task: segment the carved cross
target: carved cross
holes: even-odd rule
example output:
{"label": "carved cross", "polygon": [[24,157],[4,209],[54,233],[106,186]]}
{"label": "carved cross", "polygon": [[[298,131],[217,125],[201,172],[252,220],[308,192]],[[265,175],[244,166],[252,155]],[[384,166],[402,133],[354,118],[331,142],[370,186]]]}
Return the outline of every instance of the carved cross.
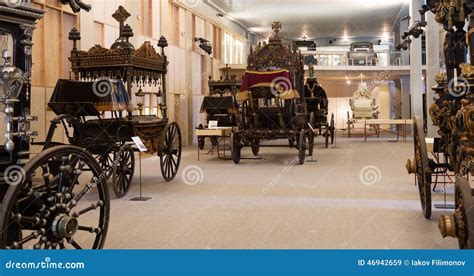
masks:
{"label": "carved cross", "polygon": [[229,74],[231,67],[230,68],[228,64],[227,63],[223,69],[225,76],[225,80],[230,80],[230,76]]}
{"label": "carved cross", "polygon": [[124,26],[124,22],[132,15],[122,6],[119,6],[119,7],[115,13],[112,16],[115,20],[119,22],[120,26],[120,30],[122,30]]}
{"label": "carved cross", "polygon": [[277,36],[280,31],[282,27],[281,22],[274,22],[272,25],[272,29],[276,34]]}

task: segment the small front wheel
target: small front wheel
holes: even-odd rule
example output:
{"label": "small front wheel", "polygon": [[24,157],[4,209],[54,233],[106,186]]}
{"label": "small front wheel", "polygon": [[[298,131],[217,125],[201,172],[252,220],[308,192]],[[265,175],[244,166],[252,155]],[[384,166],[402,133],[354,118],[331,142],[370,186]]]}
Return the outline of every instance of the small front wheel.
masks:
{"label": "small front wheel", "polygon": [[178,172],[181,160],[182,150],[182,138],[180,128],[176,122],[172,122],[166,129],[163,143],[161,151],[159,154],[160,158],[160,166],[162,174],[165,180],[169,182],[173,180],[176,176]]}
{"label": "small front wheel", "polygon": [[129,144],[124,144],[120,149],[117,154],[112,166],[113,167],[112,176],[112,184],[114,192],[117,198],[121,198],[125,197],[128,193],[132,184],[134,174],[135,166],[135,157],[133,147]]}

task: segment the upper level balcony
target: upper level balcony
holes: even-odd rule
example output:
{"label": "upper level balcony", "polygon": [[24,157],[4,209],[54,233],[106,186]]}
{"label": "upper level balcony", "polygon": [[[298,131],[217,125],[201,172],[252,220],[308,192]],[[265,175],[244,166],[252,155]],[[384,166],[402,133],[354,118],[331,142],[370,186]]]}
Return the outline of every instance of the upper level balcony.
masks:
{"label": "upper level balcony", "polygon": [[[409,53],[405,51],[385,51],[363,52],[333,51],[301,51],[305,58],[306,67],[313,59],[315,70],[318,71],[396,71],[404,71],[409,72],[410,66]],[[423,54],[423,65],[425,65],[424,52]]]}

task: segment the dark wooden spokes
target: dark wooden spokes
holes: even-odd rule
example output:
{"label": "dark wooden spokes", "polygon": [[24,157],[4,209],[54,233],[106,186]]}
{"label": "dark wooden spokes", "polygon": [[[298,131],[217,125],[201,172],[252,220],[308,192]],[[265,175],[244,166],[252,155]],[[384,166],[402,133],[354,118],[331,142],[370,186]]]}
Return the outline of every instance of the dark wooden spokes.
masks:
{"label": "dark wooden spokes", "polygon": [[134,174],[135,166],[135,158],[134,151],[131,145],[125,143],[120,149],[116,156],[115,160],[113,163],[113,172],[112,179],[113,187],[115,195],[119,198],[126,196],[132,184]]}
{"label": "dark wooden spokes", "polygon": [[423,121],[416,117],[414,120],[414,141],[415,153],[416,173],[417,181],[422,209],[423,214],[428,220],[431,216],[432,212],[431,185],[431,171],[429,166],[429,162],[426,143],[424,129],[423,125]]}
{"label": "dark wooden spokes", "polygon": [[98,161],[101,168],[104,172],[106,176],[107,180],[108,179],[113,176],[114,163],[115,158],[116,160],[116,151],[112,149],[109,149],[105,154],[99,155],[97,157],[97,161]]}
{"label": "dark wooden spokes", "polygon": [[[71,146],[58,146],[46,150],[30,161],[24,169],[24,178],[17,186],[9,186],[0,209],[0,248],[9,249],[64,249],[68,248],[77,249],[81,248],[96,249],[103,248],[108,227],[110,203],[104,174],[97,163],[91,155],[82,149]],[[82,226],[81,221],[86,222],[89,226]]]}
{"label": "dark wooden spokes", "polygon": [[443,237],[450,237],[458,239],[459,247],[461,249],[474,249],[474,192],[471,187],[469,179],[464,177],[460,177],[456,179],[455,204],[456,210],[453,215],[441,215],[438,226]]}
{"label": "dark wooden spokes", "polygon": [[178,172],[181,160],[182,150],[182,138],[180,129],[177,123],[173,122],[167,127],[164,139],[164,143],[160,154],[160,164],[163,177],[167,181],[172,181],[176,176]]}

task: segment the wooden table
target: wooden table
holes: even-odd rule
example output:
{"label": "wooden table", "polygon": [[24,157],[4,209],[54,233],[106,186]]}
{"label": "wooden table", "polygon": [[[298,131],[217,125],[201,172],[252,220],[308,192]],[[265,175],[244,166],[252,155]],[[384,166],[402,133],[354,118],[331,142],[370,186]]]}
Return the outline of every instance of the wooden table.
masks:
{"label": "wooden table", "polygon": [[[407,126],[414,124],[412,119],[370,119],[368,120],[364,120],[364,138],[366,143],[369,136],[370,136],[367,131],[367,127],[373,126],[377,126],[378,130],[397,135],[397,139],[391,142],[398,142],[400,139],[400,131],[402,128],[402,132],[401,134],[403,138],[403,141],[406,142],[407,134]],[[382,125],[388,125],[390,126],[395,125],[397,130],[395,132],[388,130],[383,130],[379,127]]]}
{"label": "wooden table", "polygon": [[[231,151],[230,147],[230,143],[226,143],[230,138],[233,131],[233,127],[221,127],[223,128],[207,129],[199,129],[195,130],[195,134],[197,137],[212,138],[217,138],[217,144],[213,146],[211,142],[211,148],[203,155],[213,155],[217,151],[218,159],[229,160],[226,156],[226,152]],[[200,161],[201,151],[198,146],[198,161]],[[221,143],[223,143],[223,147],[221,149]],[[223,152],[223,156],[221,156],[221,151]]]}

